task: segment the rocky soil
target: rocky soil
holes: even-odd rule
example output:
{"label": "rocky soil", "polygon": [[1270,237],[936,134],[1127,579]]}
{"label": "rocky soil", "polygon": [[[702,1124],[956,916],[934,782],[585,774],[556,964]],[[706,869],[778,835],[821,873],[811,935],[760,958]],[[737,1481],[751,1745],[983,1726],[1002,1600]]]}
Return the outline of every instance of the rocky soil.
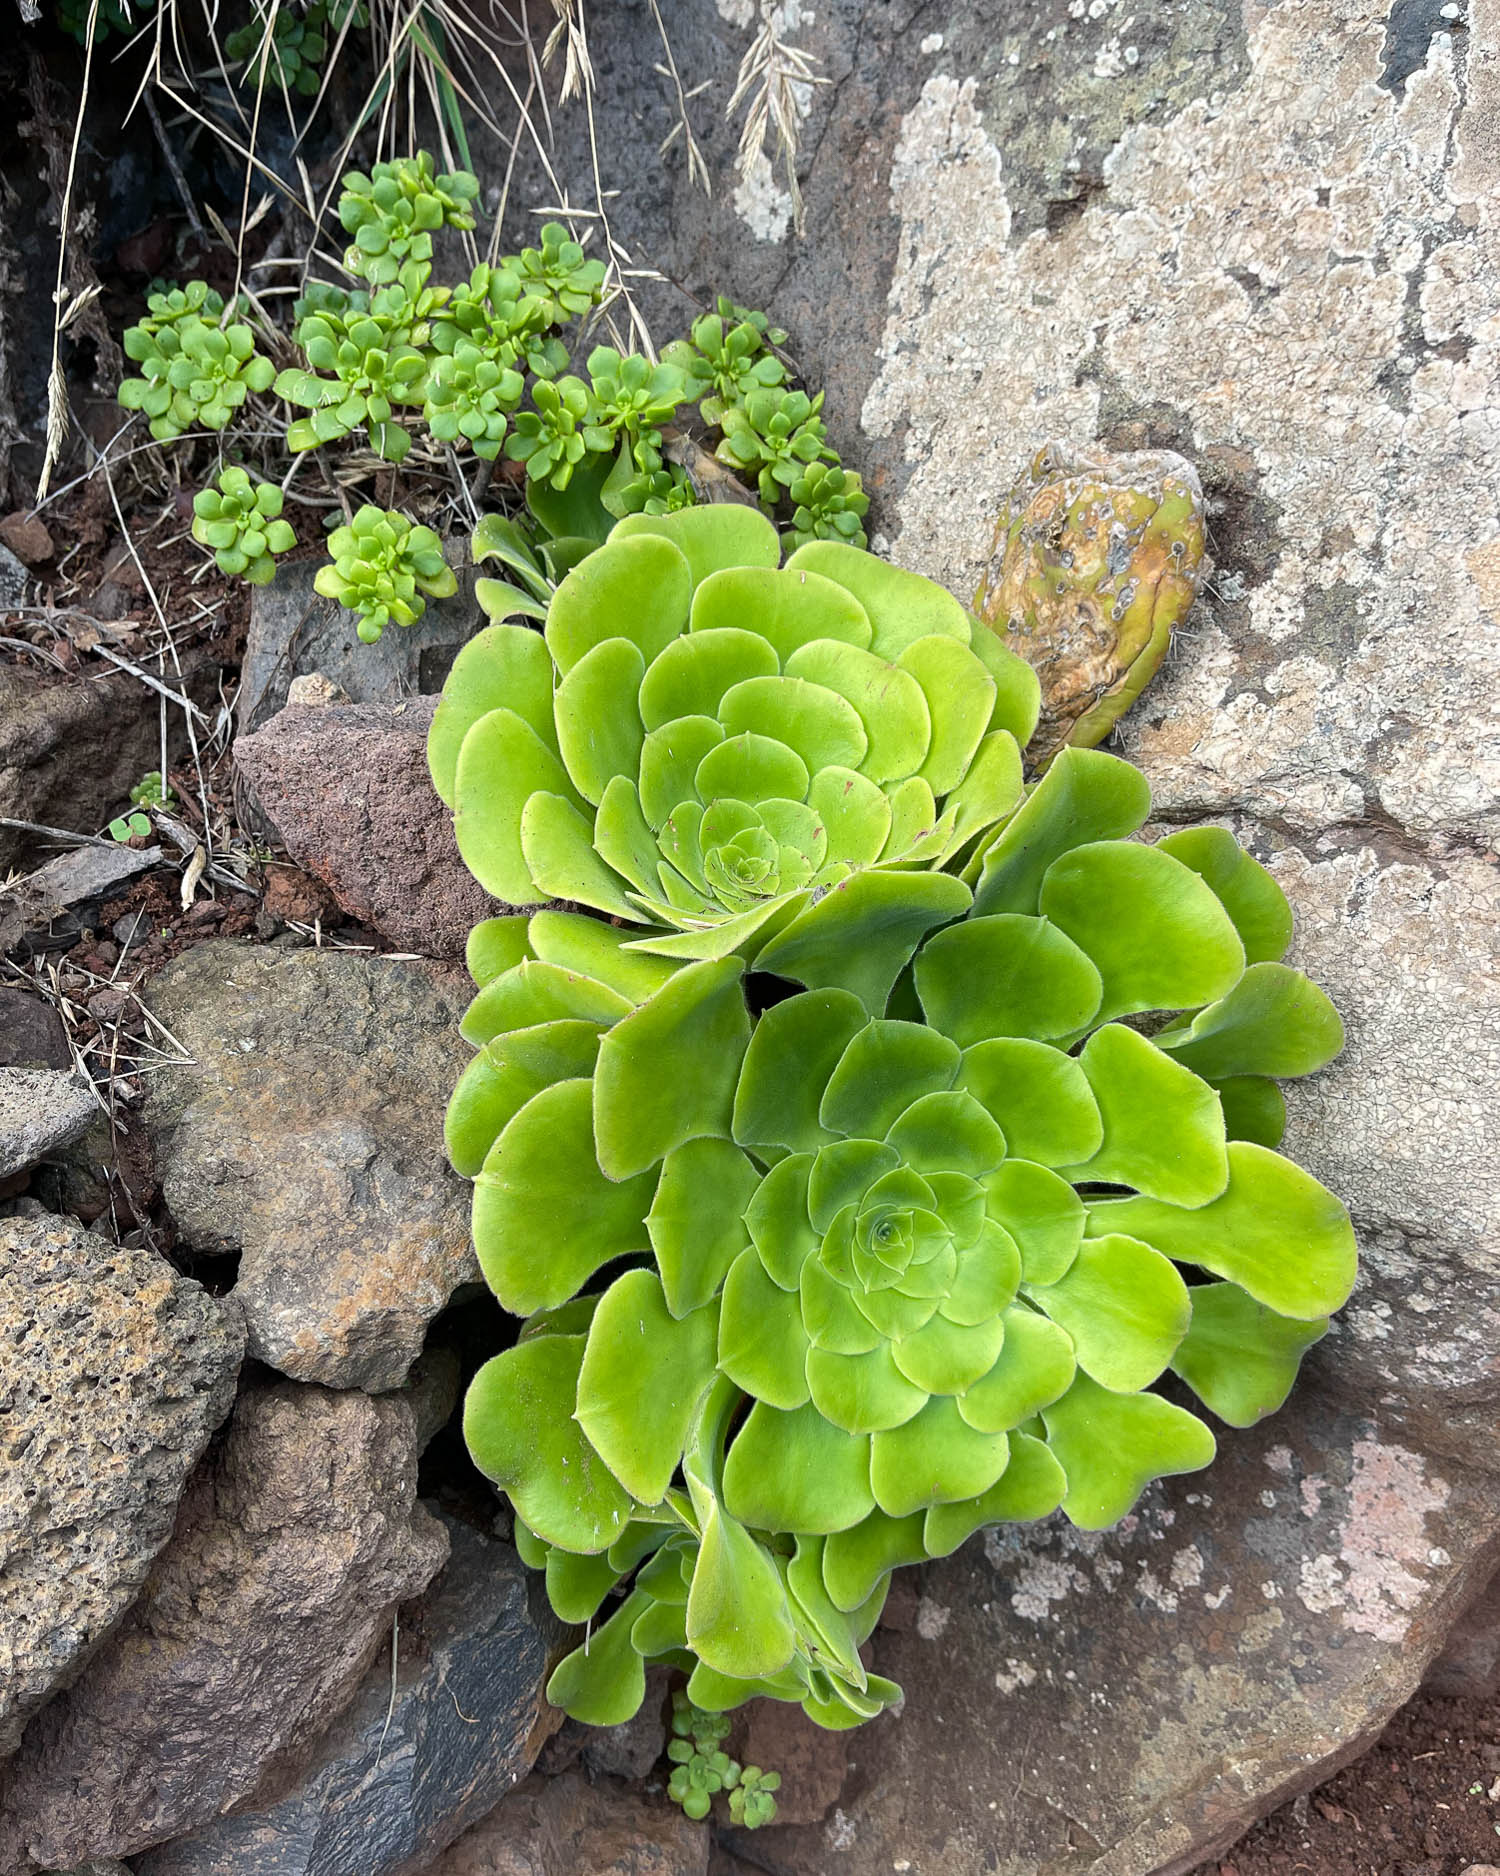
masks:
{"label": "rocky soil", "polygon": [[[1202,1864],[1224,1876],[1452,1876],[1500,1857],[1500,1524],[1500,1152],[1499,820],[1500,0],[1444,8],[1384,0],[966,5],[782,1],[783,27],[822,61],[802,135],[803,234],[778,178],[734,179],[735,132],[705,112],[711,203],[655,152],[672,119],[646,14],[624,4],[591,20],[616,237],[694,293],[768,305],[828,401],[833,436],[876,493],[877,545],[968,595],[1001,491],[1047,439],[1180,448],[1204,471],[1216,572],[1169,664],[1123,733],[1168,822],[1225,821],[1278,873],[1300,915],[1295,959],[1330,989],[1349,1025],[1346,1055],[1292,1095],[1290,1149],[1351,1203],[1364,1251],[1361,1287],[1283,1414],[1224,1441],[1213,1472],[1155,1489],[1117,1531],[1085,1538],[1060,1521],[987,1535],[897,1586],[874,1649],[906,1705],[847,1738],[752,1709],[736,1743],[786,1776],[779,1822],[754,1836],[691,1826],[663,1798],[661,1699],[607,1735],[559,1725],[540,1690],[564,1639],[454,1431],[460,1387],[505,1329],[475,1283],[464,1189],[443,1164],[436,1121],[461,1059],[462,936],[489,909],[461,868],[420,758],[431,695],[479,615],[466,593],[371,650],[294,566],[172,679],[202,714],[212,786],[274,857],[183,898],[177,846],[56,845],[0,827],[0,1188],[0,1876],[80,1869],[147,1876],[877,1875],[1172,1876]],[[95,836],[160,750],[160,697],[85,646],[70,670],[0,661],[0,815]],[[662,5],[681,69],[723,85],[744,49],[749,0]],[[585,193],[591,160],[579,117],[559,114],[558,179]],[[171,707],[169,763],[190,780],[187,706]],[[675,291],[645,285],[642,303],[666,332],[682,323]],[[0,606],[27,604],[29,570],[11,557]],[[512,199],[543,199],[522,159]],[[102,634],[131,593],[98,598]]]}

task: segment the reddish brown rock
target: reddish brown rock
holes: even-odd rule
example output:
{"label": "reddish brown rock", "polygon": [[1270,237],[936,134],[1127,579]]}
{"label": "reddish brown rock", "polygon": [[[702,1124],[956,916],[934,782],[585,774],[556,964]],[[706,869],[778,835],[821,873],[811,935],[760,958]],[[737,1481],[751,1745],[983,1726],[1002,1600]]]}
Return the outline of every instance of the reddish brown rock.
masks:
{"label": "reddish brown rock", "polygon": [[347,914],[376,930],[401,949],[442,958],[462,958],[467,932],[481,919],[501,909],[472,879],[457,852],[449,811],[435,793],[426,767],[425,744],[436,699],[416,697],[404,702],[307,707],[290,704],[263,727],[234,745],[237,766],[294,861],[326,885]]}
{"label": "reddish brown rock", "polygon": [[247,1795],[279,1764],[292,1763],[351,1699],[385,1638],[397,1605],[419,1593],[442,1567],[449,1547],[443,1527],[416,1502],[417,1439],[412,1409],[404,1400],[278,1384],[243,1395],[222,1448],[189,1484],[173,1536],[124,1625],[99,1650],[80,1679],[35,1719],[0,1784],[0,1867],[70,1868],[89,1858],[131,1855],[211,1820]]}
{"label": "reddish brown rock", "polygon": [[591,1787],[579,1773],[569,1772],[551,1780],[533,1775],[425,1871],[421,1876],[559,1876],[572,1871],[579,1876],[706,1876],[710,1841],[708,1828],[689,1820],[663,1797],[651,1798],[617,1786]]}
{"label": "reddish brown rock", "polygon": [[746,1708],[731,1737],[732,1754],[741,1764],[780,1774],[782,1784],[776,1794],[778,1822],[785,1825],[813,1825],[821,1823],[838,1801],[849,1771],[850,1734],[819,1727],[796,1706],[759,1699]]}

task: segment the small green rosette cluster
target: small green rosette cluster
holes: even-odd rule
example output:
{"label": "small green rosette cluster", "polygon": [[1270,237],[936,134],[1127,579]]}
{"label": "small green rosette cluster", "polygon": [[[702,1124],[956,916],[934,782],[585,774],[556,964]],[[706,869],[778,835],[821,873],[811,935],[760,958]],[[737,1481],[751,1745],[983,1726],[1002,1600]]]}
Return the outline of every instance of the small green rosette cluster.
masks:
{"label": "small green rosette cluster", "polygon": [[[897,1566],[946,1555],[982,1526],[1061,1513],[1090,1531],[1117,1523],[1151,1481],[1208,1465],[1216,1445],[1206,1417],[1247,1427],[1277,1408],[1355,1279],[1355,1235],[1340,1201],[1277,1150],[1285,1117],[1278,1081],[1321,1068],[1343,1045],[1339,1017],[1317,986],[1283,962],[1293,926],[1281,889],[1223,828],[1191,829],[1146,844],[1149,792],[1134,768],[1100,751],[1065,749],[1037,783],[955,843],[959,817],[919,862],[869,863],[788,910],[781,936],[843,893],[858,911],[798,944],[694,948],[639,930],[647,894],[602,907],[633,926],[552,908],[485,921],[470,937],[476,993],[462,1030],[476,1051],[450,1102],[445,1132],[452,1164],[475,1182],[473,1241],[488,1285],[523,1328],[474,1378],[464,1415],[472,1455],[515,1505],[519,1542],[562,1618],[595,1626],[552,1676],[549,1697],[586,1722],[617,1724],[638,1707],[649,1662],[682,1668],[695,1706],[719,1712],[755,1695],[799,1703],[819,1725],[853,1727],[900,1697],[860,1656]],[[506,709],[542,747],[540,708],[605,638],[574,638],[564,582],[547,620],[547,663],[508,666]],[[855,582],[874,646],[921,645],[945,609],[884,568]],[[644,738],[614,738],[601,699],[641,694],[655,662],[698,634],[681,628],[593,692],[594,750],[630,752],[614,776],[642,773]],[[949,688],[989,737],[1002,687],[979,658]],[[461,778],[481,724],[435,721],[433,771]],[[699,593],[726,569],[699,556],[707,535],[628,528],[614,542],[676,540]],[[655,580],[616,587],[611,615],[650,635],[649,599],[675,572],[661,556]],[[574,746],[558,705],[555,774]],[[523,863],[528,796],[509,822]],[[700,632],[744,631],[707,612]]]}
{"label": "small green rosette cluster", "polygon": [[414,155],[375,164],[368,176],[360,172],[347,173],[338,205],[339,220],[354,240],[345,257],[346,270],[375,284],[394,283],[407,262],[426,263],[432,259],[432,234],[445,226],[471,231],[476,222],[470,205],[480,192],[477,178],[467,170],[439,175],[430,153],[421,150]]}
{"label": "small green rosette cluster", "polygon": [[431,528],[413,524],[401,513],[366,504],[329,537],[330,563],[318,569],[314,582],[317,592],[358,614],[357,634],[363,642],[376,643],[387,625],[411,626],[425,614],[427,598],[449,598],[457,589],[456,577],[447,563],[439,536]]}
{"label": "small green rosette cluster", "polygon": [[283,494],[274,483],[254,482],[243,468],[233,464],[222,471],[215,486],[199,491],[193,500],[192,538],[213,551],[219,570],[258,585],[269,583],[274,576],[277,556],[297,544],[295,531],[282,517]]}
{"label": "small green rosette cluster", "polygon": [[1030,668],[980,629],[942,588],[843,543],[810,542],[781,566],[778,534],[764,515],[740,505],[710,505],[659,516],[630,516],[562,581],[549,606],[544,635],[505,623],[487,629],[458,655],[428,744],[434,785],[454,810],[458,846],[473,874],[495,897],[517,906],[559,897],[656,930],[633,938],[640,949],[674,959],[742,957],[805,982],[836,983],[881,1003],[921,932],[964,911],[970,895],[943,867],[972,854],[1022,797],[1021,748],[1037,717],[1038,685]]}
{"label": "small green rosette cluster", "polygon": [[194,427],[223,429],[250,394],[269,390],[276,375],[272,362],[257,350],[254,331],[245,321],[223,322],[223,299],[199,281],[185,288],[151,293],[146,318],[125,332],[122,343],[126,355],[140,367],[140,376],[123,378],[117,395],[122,408],[142,411],[148,416],[150,434],[158,441],[171,441]]}

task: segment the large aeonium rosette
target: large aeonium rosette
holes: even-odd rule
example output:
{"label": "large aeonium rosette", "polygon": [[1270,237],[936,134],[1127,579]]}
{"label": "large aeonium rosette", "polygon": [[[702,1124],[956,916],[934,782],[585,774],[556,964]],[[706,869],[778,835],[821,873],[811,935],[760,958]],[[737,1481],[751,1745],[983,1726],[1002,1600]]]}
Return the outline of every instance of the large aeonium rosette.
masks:
{"label": "large aeonium rosette", "polygon": [[[474,875],[495,897],[519,906],[560,898],[669,933],[637,935],[642,949],[685,960],[741,954],[778,970],[793,957],[804,980],[817,947],[837,982],[838,961],[880,923],[894,887],[832,897],[829,890],[872,870],[946,867],[1016,807],[1022,790],[1020,749],[1037,720],[1036,675],[938,586],[843,543],[810,542],[780,567],[778,535],[762,514],[736,505],[709,505],[659,517],[632,516],[565,578],[549,604],[544,635],[511,623],[489,627],[456,659],[431,733],[431,773],[454,811],[458,847]],[[931,889],[943,917],[954,916],[947,885]]]}
{"label": "large aeonium rosette", "polygon": [[1250,1425],[1278,1406],[1355,1276],[1354,1234],[1340,1202],[1276,1150],[1285,1113],[1276,1080],[1320,1068],[1342,1045],[1339,1019],[1317,987],[1283,963],[1291,915],[1273,879],[1221,828],[1136,841],[1150,802],[1138,773],[1101,752],[1065,750],[1015,815],[972,853],[973,906],[888,961],[895,990],[878,1004],[837,985],[766,990],[737,957],[680,963],[632,950],[627,933],[564,911],[493,921],[475,930],[469,962],[480,987],[464,1027],[479,1051],[449,1107],[450,1150],[476,1178],[474,1237],[484,1274],[504,1306],[528,1319],[518,1343],[482,1368],[468,1396],[465,1427],[477,1462],[508,1494],[561,1614],[585,1620],[635,1571],[624,1599],[553,1680],[552,1697],[591,1721],[624,1719],[639,1701],[645,1660],[684,1666],[699,1705],[728,1707],[756,1692],[799,1702],[824,1725],[854,1724],[896,1696],[858,1656],[895,1566],[945,1554],[984,1524],[1062,1512],[1085,1529],[1114,1524],[1151,1480],[1208,1464],[1215,1438],[1179,1388],[1232,1426]]}

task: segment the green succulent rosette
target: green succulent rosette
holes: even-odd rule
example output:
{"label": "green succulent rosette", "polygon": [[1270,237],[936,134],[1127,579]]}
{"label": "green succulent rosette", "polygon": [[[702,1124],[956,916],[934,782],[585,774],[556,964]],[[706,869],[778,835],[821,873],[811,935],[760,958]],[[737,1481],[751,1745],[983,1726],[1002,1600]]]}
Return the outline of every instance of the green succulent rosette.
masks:
{"label": "green succulent rosette", "polygon": [[489,920],[472,933],[468,961],[478,989],[462,1028],[476,1051],[447,1112],[449,1157],[475,1184],[473,1239],[487,1283],[525,1328],[472,1382],[464,1422],[475,1461],[508,1495],[560,1615],[585,1621],[623,1584],[623,1599],[553,1677],[549,1696],[584,1720],[615,1724],[638,1706],[648,1661],[682,1666],[697,1706],[721,1710],[755,1694],[799,1703],[820,1725],[856,1725],[898,1696],[859,1659],[894,1567],[948,1554],[980,1527],[1056,1512],[1089,1531],[1117,1523],[1152,1480],[1208,1465],[1216,1439],[1181,1389],[1229,1426],[1250,1426],[1278,1407],[1356,1276],[1355,1234],[1340,1201],[1277,1150],[1285,1114],[1277,1082],[1321,1068],[1343,1045],[1339,1017],[1318,987],[1284,963],[1292,916],[1278,886],[1226,830],[1204,827],[1141,842],[1150,796],[1137,771],[1102,752],[1066,749],[974,862],[974,905],[907,943],[888,998],[830,983],[769,988],[733,954],[678,964],[587,915],[554,910]]}
{"label": "green succulent rosette", "polygon": [[1022,798],[1021,750],[1036,720],[1036,675],[938,586],[842,543],[809,542],[783,565],[771,521],[743,505],[711,505],[625,519],[555,590],[542,636],[523,626],[497,624],[466,646],[454,664],[432,727],[428,757],[437,791],[454,810],[458,848],[481,885],[511,906],[562,898],[654,930],[630,934],[639,950],[682,961],[739,956],[802,981],[850,988],[879,1010],[922,932],[967,910],[969,891],[942,869],[972,854]]}

